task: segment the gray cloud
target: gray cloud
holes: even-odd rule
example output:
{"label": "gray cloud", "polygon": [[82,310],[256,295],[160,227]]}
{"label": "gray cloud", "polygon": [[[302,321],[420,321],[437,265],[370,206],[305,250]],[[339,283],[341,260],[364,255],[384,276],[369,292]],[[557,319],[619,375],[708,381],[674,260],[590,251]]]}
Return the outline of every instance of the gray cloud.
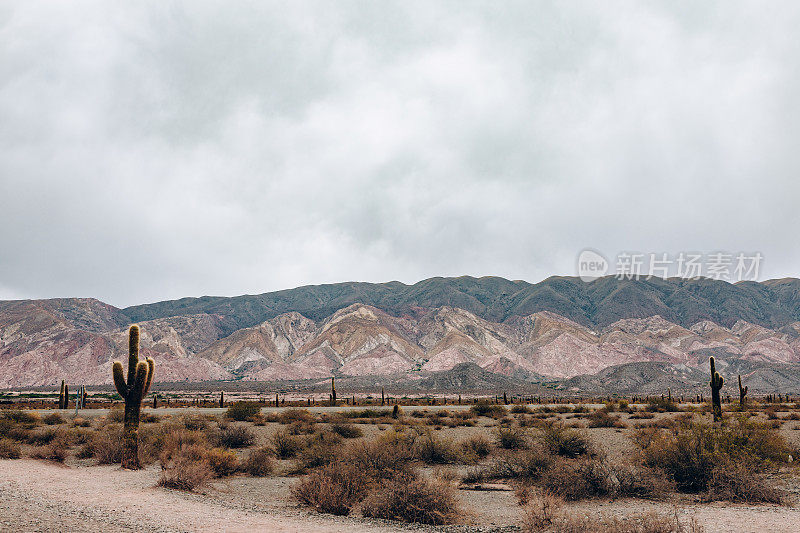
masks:
{"label": "gray cloud", "polygon": [[796,37],[800,8],[796,2],[560,2],[153,2],[122,6],[102,2],[66,3],[25,1],[0,6],[0,297],[95,296],[118,306],[189,295],[256,293],[304,284],[354,280],[411,282],[433,275],[492,274],[535,281],[553,274],[573,274],[576,253],[587,245],[612,255],[623,250],[678,252],[685,250],[761,251],[766,256],[762,278],[799,274],[796,242],[800,128],[800,42]]}

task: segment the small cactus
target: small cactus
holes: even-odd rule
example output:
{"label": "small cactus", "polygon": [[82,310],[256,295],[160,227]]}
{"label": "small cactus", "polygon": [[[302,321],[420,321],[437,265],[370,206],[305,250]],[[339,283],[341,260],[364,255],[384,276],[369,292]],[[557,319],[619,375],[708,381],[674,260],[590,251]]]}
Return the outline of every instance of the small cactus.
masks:
{"label": "small cactus", "polygon": [[747,386],[742,387],[741,374],[738,377],[738,382],[740,401],[740,408],[743,409],[745,408],[745,403],[746,399],[745,398],[747,394],[748,390]]}
{"label": "small cactus", "polygon": [[123,364],[116,360],[112,366],[112,372],[114,383],[118,392],[125,402],[124,423],[122,445],[122,468],[135,470],[140,468],[138,452],[138,436],[139,418],[142,400],[148,392],[152,382],[154,370],[154,360],[148,357],[145,361],[139,361],[139,325],[132,325],[129,330],[129,353],[127,383],[124,375]]}
{"label": "small cactus", "polygon": [[711,377],[710,386],[712,390],[712,401],[713,419],[715,422],[721,419],[722,415],[722,412],[720,396],[720,391],[724,384],[724,380],[715,369],[715,361],[714,357],[710,357],[710,369]]}

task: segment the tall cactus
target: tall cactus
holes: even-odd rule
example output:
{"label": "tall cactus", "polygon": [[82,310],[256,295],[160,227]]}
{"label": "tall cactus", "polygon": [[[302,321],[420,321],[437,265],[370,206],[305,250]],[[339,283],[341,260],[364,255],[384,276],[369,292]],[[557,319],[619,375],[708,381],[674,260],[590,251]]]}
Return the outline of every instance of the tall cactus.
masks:
{"label": "tall cactus", "polygon": [[335,382],[335,378],[331,376],[331,401],[332,405],[336,405],[336,401],[337,401],[336,397]]}
{"label": "tall cactus", "polygon": [[745,398],[748,391],[748,386],[742,387],[742,383],[741,376],[740,374],[738,377],[738,382],[740,401],[740,409],[744,410],[745,406]]}
{"label": "tall cactus", "polygon": [[148,358],[144,361],[139,361],[139,325],[132,325],[129,330],[129,354],[127,383],[124,376],[122,362],[114,361],[112,368],[113,379],[117,390],[125,402],[122,450],[122,468],[135,470],[140,468],[138,452],[138,431],[142,399],[146,396],[151,386],[154,369],[154,362],[152,358]]}
{"label": "tall cactus", "polygon": [[220,391],[219,404],[219,408],[224,408],[224,391]]}
{"label": "tall cactus", "polygon": [[714,357],[710,357],[710,369],[711,377],[710,386],[712,390],[712,401],[713,419],[715,422],[721,419],[722,413],[720,395],[720,391],[724,383],[724,379],[715,370],[715,361]]}
{"label": "tall cactus", "polygon": [[65,391],[66,385],[64,380],[61,381],[61,382],[58,407],[60,409],[65,409]]}

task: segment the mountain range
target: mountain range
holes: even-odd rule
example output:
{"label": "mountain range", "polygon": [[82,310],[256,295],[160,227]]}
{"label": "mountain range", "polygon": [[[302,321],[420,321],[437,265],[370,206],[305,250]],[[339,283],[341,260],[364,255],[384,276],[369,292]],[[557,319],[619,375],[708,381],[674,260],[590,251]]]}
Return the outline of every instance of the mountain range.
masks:
{"label": "mountain range", "polygon": [[707,358],[716,355],[723,373],[737,370],[758,389],[773,390],[800,386],[795,367],[800,361],[800,279],[731,283],[706,279],[652,279],[620,280],[609,276],[587,283],[572,277],[553,277],[536,284],[493,277],[432,278],[409,286],[401,283],[345,283],[304,287],[258,295],[188,298],[120,309],[91,298],[0,301],[0,388],[53,385],[63,379],[73,383],[97,384],[110,382],[109,362],[125,357],[127,325],[136,322],[142,327],[142,353],[157,358],[156,381],[253,380],[257,381],[318,380],[334,375],[355,380],[372,376],[444,384],[458,382],[466,368],[483,383],[490,375],[516,384],[553,383],[564,390],[635,391],[663,385],[687,389],[707,379]]}

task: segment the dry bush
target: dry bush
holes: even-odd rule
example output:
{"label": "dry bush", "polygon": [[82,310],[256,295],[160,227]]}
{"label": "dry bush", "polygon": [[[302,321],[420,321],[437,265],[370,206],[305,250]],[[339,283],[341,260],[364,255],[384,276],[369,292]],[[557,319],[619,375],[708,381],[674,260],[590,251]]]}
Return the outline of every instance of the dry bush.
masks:
{"label": "dry bush", "polygon": [[190,431],[200,431],[205,430],[208,428],[210,421],[207,417],[201,415],[191,414],[186,414],[177,419],[177,423],[181,425],[186,429]]}
{"label": "dry bush", "polygon": [[366,495],[368,487],[368,478],[358,465],[343,461],[336,461],[318,469],[303,478],[292,492],[297,500],[319,511],[336,515],[348,515],[352,507]]}
{"label": "dry bush", "polygon": [[510,411],[512,414],[530,414],[533,412],[529,406],[525,404],[519,404],[512,406],[512,407]]}
{"label": "dry bush", "polygon": [[333,432],[339,435],[344,438],[358,438],[363,436],[363,431],[357,426],[353,424],[345,423],[333,423],[330,428]]}
{"label": "dry bush", "polygon": [[285,431],[278,431],[272,436],[270,440],[276,457],[280,459],[287,459],[295,457],[298,452],[303,448],[303,441],[299,436],[292,435]]}
{"label": "dry bush", "polygon": [[25,426],[32,427],[39,425],[41,422],[41,417],[35,412],[20,410],[10,410],[2,412],[0,415],[0,419],[8,420],[13,423]]}
{"label": "dry bush", "polygon": [[271,448],[266,446],[257,448],[251,451],[247,458],[243,463],[241,468],[245,472],[253,476],[260,477],[269,476],[275,469],[274,452]]}
{"label": "dry bush", "polygon": [[106,422],[111,423],[124,423],[124,410],[122,406],[116,405],[110,409],[109,413],[105,416]]}
{"label": "dry bush", "polygon": [[311,469],[331,463],[337,458],[337,450],[335,444],[329,440],[329,441],[314,439],[311,443],[302,449],[297,453],[293,470],[294,473],[304,473]]}
{"label": "dry bush", "polygon": [[6,438],[0,438],[0,459],[17,459],[21,456],[21,452],[20,447],[18,443],[10,439]]}
{"label": "dry bush", "polygon": [[470,407],[470,411],[475,415],[493,418],[502,418],[508,415],[508,410],[503,405],[486,403],[487,402],[482,402]]}
{"label": "dry bush", "polygon": [[672,400],[665,398],[652,398],[648,400],[648,403],[645,407],[646,410],[652,412],[675,412],[679,411],[679,407],[677,403]]}
{"label": "dry bush", "polygon": [[453,524],[460,514],[454,489],[449,484],[436,480],[431,481],[415,476],[410,478],[399,477],[385,481],[365,499],[362,508],[363,515],[369,517],[435,525]]}
{"label": "dry bush", "polygon": [[563,499],[545,492],[532,497],[526,505],[524,513],[523,531],[531,533],[547,532],[554,533],[702,533],[703,529],[692,519],[688,525],[682,525],[676,512],[669,514],[662,514],[651,512],[629,515],[622,518],[602,514],[590,515],[572,512],[566,509]]}
{"label": "dry bush", "polygon": [[415,440],[414,446],[413,450],[415,457],[427,464],[448,464],[458,462],[460,458],[457,449],[451,439],[440,437],[429,430]]}
{"label": "dry bush", "polygon": [[61,424],[65,422],[65,420],[62,415],[56,412],[53,412],[46,415],[42,420],[45,424],[50,425],[56,425]]}
{"label": "dry bush", "polygon": [[197,458],[198,453],[194,448],[197,446],[190,446],[185,448],[181,448],[168,463],[162,465],[162,474],[158,484],[163,487],[189,491],[191,491],[203,485],[215,476],[211,467],[207,461]]}
{"label": "dry bush", "polygon": [[244,425],[239,424],[221,425],[217,441],[222,447],[229,448],[245,448],[251,446],[255,441],[255,435],[251,429]]}
{"label": "dry bush", "polygon": [[91,427],[92,424],[90,420],[80,417],[76,417],[71,421],[72,426],[77,427],[87,428]]}
{"label": "dry bush", "polygon": [[571,459],[557,458],[551,466],[543,472],[540,481],[541,486],[546,490],[568,501],[574,501],[594,497],[614,495],[617,490],[613,473],[605,460],[586,456],[578,459]]}
{"label": "dry bush", "polygon": [[278,414],[277,421],[282,424],[289,424],[293,422],[300,422],[313,423],[316,421],[314,416],[307,409],[290,408]]}
{"label": "dry bush", "polygon": [[34,458],[63,463],[69,453],[69,441],[65,434],[62,432],[57,434],[57,436],[44,445],[36,446],[30,455]]}
{"label": "dry bush", "polygon": [[553,424],[543,428],[541,436],[541,442],[551,454],[557,455],[569,458],[573,458],[592,453],[593,448],[589,439],[585,434],[577,430],[560,426],[562,425]]}
{"label": "dry bush", "polygon": [[261,406],[256,402],[237,401],[226,410],[225,417],[235,421],[246,421],[251,419],[261,412]]}
{"label": "dry bush", "polygon": [[615,415],[610,415],[608,411],[602,409],[595,411],[588,416],[589,424],[588,424],[590,428],[610,428],[614,427],[619,428],[624,428],[625,424],[621,420],[619,416]]}
{"label": "dry bush", "polygon": [[315,423],[306,421],[295,421],[287,424],[286,430],[289,434],[296,435],[306,435],[313,434],[316,430]]}
{"label": "dry bush", "polygon": [[57,428],[47,427],[33,431],[28,434],[27,443],[36,446],[43,446],[48,444],[58,436],[64,433]]}
{"label": "dry bush", "polygon": [[472,455],[478,459],[482,459],[488,456],[492,450],[492,443],[487,437],[482,434],[477,434],[461,442],[460,445],[466,456]]}
{"label": "dry bush", "polygon": [[682,425],[674,431],[645,435],[637,435],[634,440],[642,449],[643,462],[648,466],[664,470],[675,482],[679,491],[694,493],[705,492],[707,498],[730,499],[737,501],[776,501],[775,492],[768,487],[763,474],[779,463],[786,462],[792,451],[780,435],[763,425],[742,418],[734,421],[729,420],[720,426],[698,423]]}
{"label": "dry bush", "polygon": [[159,416],[148,412],[140,412],[140,422],[144,424],[150,424],[159,423],[161,419]]}
{"label": "dry bush", "polygon": [[108,424],[94,434],[92,440],[84,447],[92,449],[90,454],[88,450],[81,450],[81,454],[84,458],[92,455],[96,457],[99,464],[112,464],[121,462],[122,450],[122,426],[118,424]]}
{"label": "dry bush", "polygon": [[497,443],[500,448],[513,450],[518,449],[523,449],[529,446],[526,432],[522,428],[500,426],[493,430],[493,435]]}
{"label": "dry bush", "polygon": [[220,478],[235,474],[239,467],[239,461],[237,455],[232,451],[221,448],[212,448],[205,450],[205,459],[214,473],[214,477]]}
{"label": "dry bush", "polygon": [[[549,469],[553,462],[553,458],[540,447],[516,451],[507,451],[496,456],[479,471],[472,471],[467,474],[472,477],[476,476],[480,479],[518,479],[526,483],[531,483],[539,480],[543,474]],[[469,477],[465,477],[464,481],[469,483]]]}

